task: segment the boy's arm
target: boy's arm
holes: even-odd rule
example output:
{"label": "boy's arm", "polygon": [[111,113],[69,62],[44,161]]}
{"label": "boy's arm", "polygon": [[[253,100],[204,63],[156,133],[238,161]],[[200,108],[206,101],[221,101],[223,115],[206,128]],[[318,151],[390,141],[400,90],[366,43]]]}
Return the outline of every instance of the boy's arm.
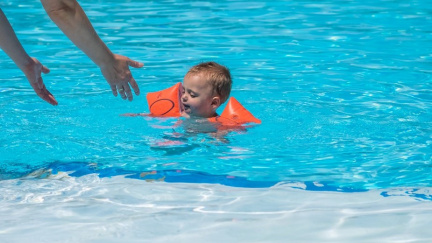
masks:
{"label": "boy's arm", "polygon": [[41,64],[38,60],[29,56],[24,49],[16,36],[15,32],[1,9],[0,10],[0,46],[5,52],[23,72],[30,83],[32,87],[39,97],[53,105],[57,105],[57,102],[54,97],[46,88],[41,77],[41,73],[48,73],[49,69]]}
{"label": "boy's arm", "polygon": [[123,99],[133,100],[132,92],[129,83],[137,96],[140,93],[139,88],[130,71],[129,66],[137,68],[142,67],[143,64],[132,60],[124,56],[113,54],[97,34],[79,3],[75,0],[41,0],[42,4],[49,16],[53,21],[74,44],[79,48],[100,68],[103,75],[109,84],[111,88],[113,95],[117,97],[117,90]]}

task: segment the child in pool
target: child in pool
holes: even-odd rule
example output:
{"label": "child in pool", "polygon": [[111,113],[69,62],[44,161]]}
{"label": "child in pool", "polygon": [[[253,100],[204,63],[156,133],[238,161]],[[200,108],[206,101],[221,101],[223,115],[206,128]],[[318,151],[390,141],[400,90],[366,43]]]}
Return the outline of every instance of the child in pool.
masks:
{"label": "child in pool", "polygon": [[226,101],[229,97],[232,85],[231,75],[229,69],[215,62],[205,62],[191,67],[184,77],[183,81],[182,94],[180,99],[182,111],[181,115],[188,118],[210,118],[218,116],[216,109]]}
{"label": "child in pool", "polygon": [[[248,111],[235,99],[232,96],[220,116],[215,112],[219,107],[228,100],[231,91],[232,83],[231,75],[228,68],[215,62],[204,62],[190,68],[188,72],[184,75],[183,83],[178,83],[171,87],[160,91],[152,92],[147,94],[147,100],[149,107],[150,113],[124,114],[124,116],[141,116],[164,117],[177,117],[181,116],[192,119],[178,120],[174,126],[177,127],[180,125],[187,135],[202,133],[210,133],[219,140],[224,141],[224,135],[233,130],[239,131],[246,129],[242,124],[253,123],[262,123],[257,119]],[[179,141],[177,135],[181,138],[185,136],[174,131],[173,140],[164,141],[157,146],[173,145],[173,141],[177,144]],[[184,142],[180,141],[181,145]]]}
{"label": "child in pool", "polygon": [[231,97],[220,116],[216,112],[217,108],[227,101],[231,91],[232,83],[230,71],[226,67],[214,62],[206,62],[194,66],[188,71],[184,77],[183,84],[178,83],[171,87],[160,91],[147,93],[147,101],[149,106],[150,114],[124,114],[124,116],[142,116],[165,117],[177,117],[182,116],[188,118],[194,118],[186,120],[199,121],[199,123],[206,121],[227,127],[238,127],[248,123],[252,123],[261,124],[260,120],[256,118],[239,103],[235,98]]}

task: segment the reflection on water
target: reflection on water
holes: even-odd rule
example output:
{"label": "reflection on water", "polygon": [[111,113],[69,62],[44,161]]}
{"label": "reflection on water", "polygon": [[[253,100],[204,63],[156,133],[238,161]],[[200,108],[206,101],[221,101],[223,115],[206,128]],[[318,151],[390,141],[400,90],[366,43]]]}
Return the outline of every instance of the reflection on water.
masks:
{"label": "reflection on water", "polygon": [[[357,188],[339,186],[334,182],[325,181],[321,182],[315,181],[258,181],[239,176],[227,175],[216,175],[204,172],[187,170],[153,170],[149,171],[129,170],[119,167],[103,166],[96,163],[76,162],[54,162],[47,167],[36,170],[20,178],[25,180],[34,179],[45,179],[56,180],[68,177],[80,177],[94,174],[101,178],[122,176],[125,178],[143,180],[147,182],[188,183],[219,184],[232,187],[255,188],[267,188],[279,185],[288,186],[295,189],[299,189],[309,191],[338,192],[352,193],[357,192],[365,192],[369,190]],[[384,197],[402,197],[406,196],[414,198],[417,200],[432,200],[430,188],[389,188],[391,189],[381,191],[380,195]]]}

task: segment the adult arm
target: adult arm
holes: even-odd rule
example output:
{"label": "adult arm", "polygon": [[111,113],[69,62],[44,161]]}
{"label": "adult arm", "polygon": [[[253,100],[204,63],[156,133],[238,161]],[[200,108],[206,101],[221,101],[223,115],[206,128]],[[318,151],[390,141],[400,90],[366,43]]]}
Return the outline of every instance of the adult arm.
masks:
{"label": "adult arm", "polygon": [[137,68],[142,67],[143,64],[132,60],[124,56],[113,54],[97,34],[85,13],[79,4],[76,0],[40,0],[49,16],[52,20],[75,45],[79,48],[100,68],[103,75],[109,84],[111,88],[113,95],[117,97],[117,90],[123,99],[127,99],[132,100],[133,98],[130,85],[137,96],[140,93],[139,88],[130,71],[129,66]]}
{"label": "adult arm", "polygon": [[44,100],[53,105],[57,105],[58,104],[54,97],[46,88],[41,77],[41,73],[48,73],[49,69],[41,64],[37,59],[29,56],[24,49],[18,39],[8,20],[0,8],[0,46],[5,52],[23,72],[30,83],[36,94]]}

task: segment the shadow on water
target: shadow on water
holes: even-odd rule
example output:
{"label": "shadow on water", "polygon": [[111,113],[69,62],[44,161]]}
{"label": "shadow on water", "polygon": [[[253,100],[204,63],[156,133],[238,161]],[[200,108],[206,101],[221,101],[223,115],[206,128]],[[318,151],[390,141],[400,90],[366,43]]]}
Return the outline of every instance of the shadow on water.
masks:
{"label": "shadow on water", "polygon": [[151,150],[156,151],[163,151],[165,156],[180,155],[193,150],[200,147],[200,144],[190,142],[187,137],[183,136],[184,135],[180,136],[176,134],[165,134],[162,138],[161,140],[157,141],[153,144],[150,147]]}
{"label": "shadow on water", "polygon": [[[97,174],[99,178],[108,178],[118,176],[131,179],[143,180],[147,182],[188,183],[213,184],[218,184],[226,186],[244,188],[269,188],[280,185],[288,186],[294,189],[309,191],[334,192],[347,193],[358,193],[370,191],[369,189],[343,186],[337,186],[335,182],[327,181],[265,181],[251,180],[245,177],[224,174],[220,175],[199,171],[179,169],[159,170],[139,170],[126,169],[119,167],[107,167],[101,166],[96,163],[82,162],[66,162],[56,161],[43,168],[36,169],[30,173],[25,173],[5,175],[0,171],[0,180],[17,179],[25,180],[40,179],[48,179],[57,178],[54,176],[64,173],[71,177],[80,177],[92,174]],[[425,188],[389,188],[379,193],[383,197],[410,197],[422,201],[432,201],[432,196],[429,189]]]}
{"label": "shadow on water", "polygon": [[253,188],[267,188],[281,184],[288,184],[293,188],[311,191],[325,191],[348,192],[363,192],[368,190],[359,188],[333,186],[331,182],[304,182],[282,181],[262,181],[250,180],[246,177],[234,176],[228,174],[222,175],[218,175],[200,171],[178,169],[162,170],[149,170],[143,171],[126,169],[118,167],[100,167],[97,163],[79,162],[62,162],[58,161],[50,164],[47,167],[39,169],[21,178],[30,179],[44,179],[62,172],[66,173],[72,177],[79,177],[91,174],[97,174],[100,178],[104,178],[116,176],[123,176],[126,178],[143,180],[151,182],[158,181],[172,183],[198,183],[219,184],[232,187]]}

